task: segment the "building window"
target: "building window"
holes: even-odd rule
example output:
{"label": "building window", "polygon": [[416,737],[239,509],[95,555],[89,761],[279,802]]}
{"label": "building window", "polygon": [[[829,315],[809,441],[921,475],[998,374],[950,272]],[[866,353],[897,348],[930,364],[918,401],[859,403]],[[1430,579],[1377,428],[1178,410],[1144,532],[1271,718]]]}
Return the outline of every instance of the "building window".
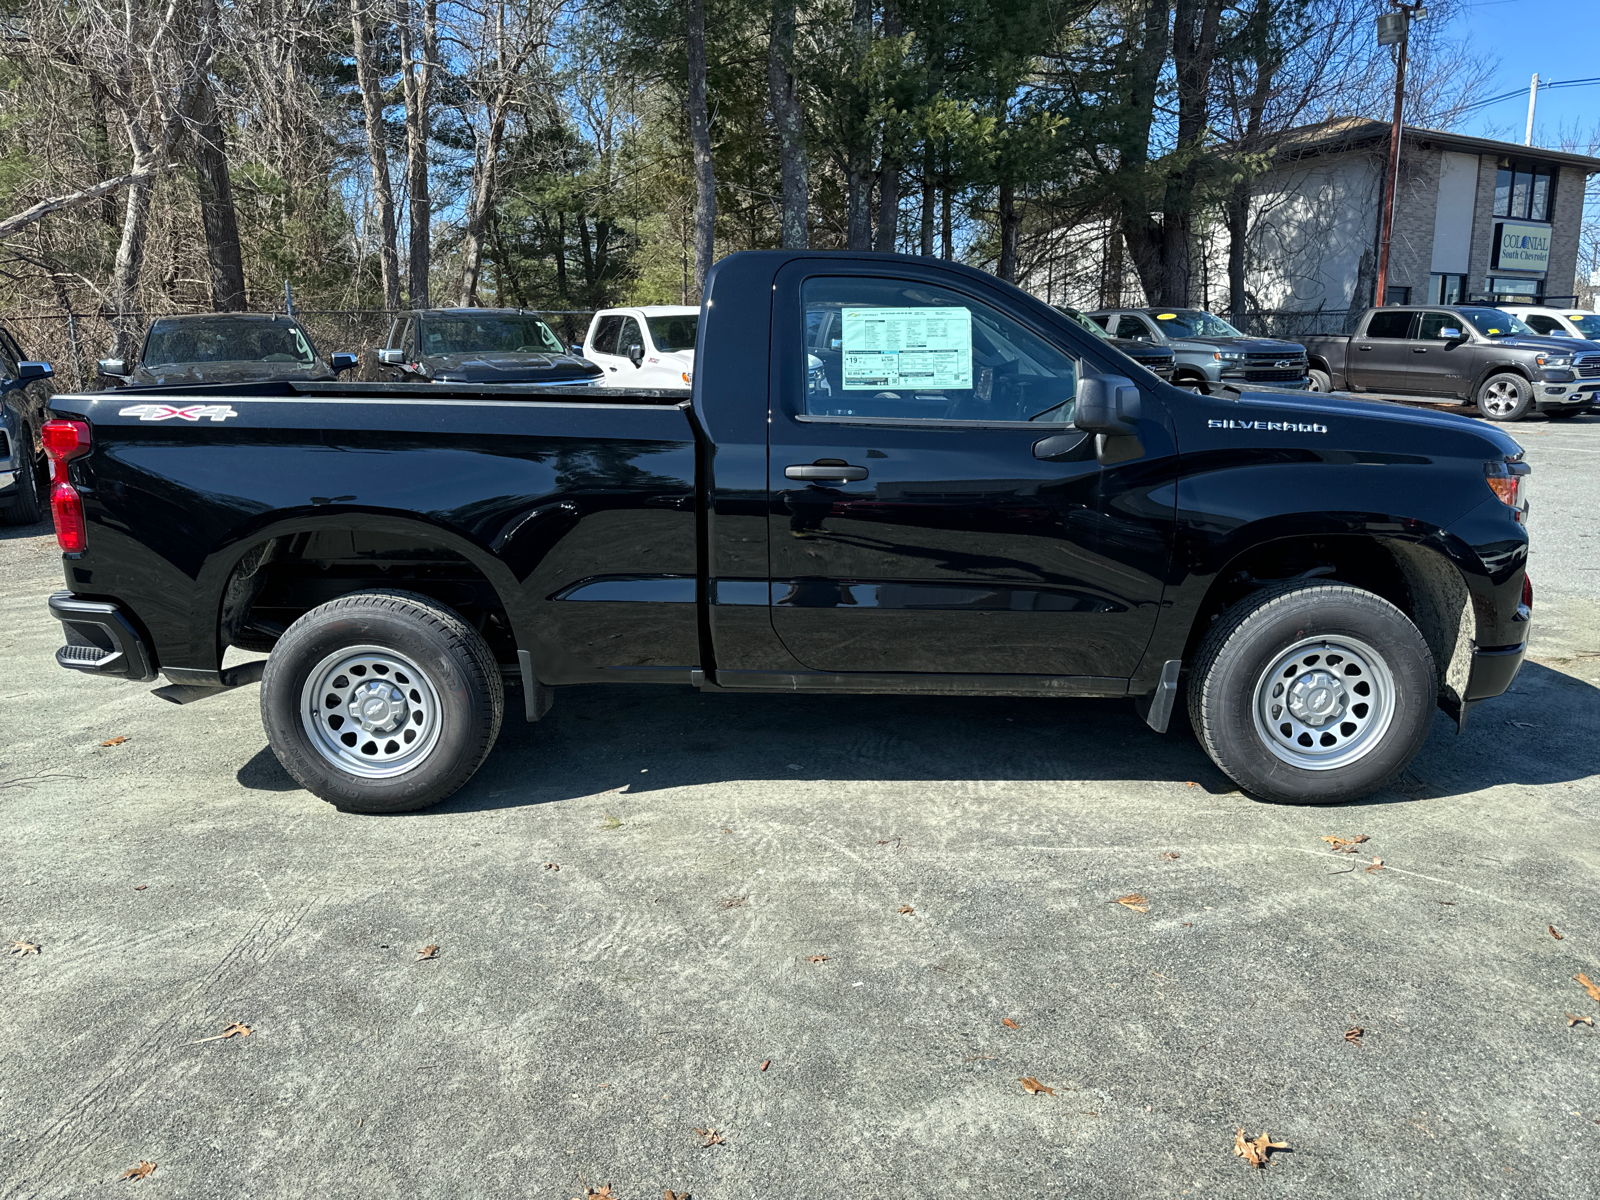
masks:
{"label": "building window", "polygon": [[1552,203],[1554,170],[1549,167],[1539,167],[1502,158],[1499,163],[1496,180],[1494,203],[1494,216],[1541,221],[1549,221]]}
{"label": "building window", "polygon": [[1492,303],[1525,304],[1538,304],[1542,302],[1545,281],[1539,279],[1496,277],[1491,277],[1486,280],[1486,299]]}
{"label": "building window", "polygon": [[1465,274],[1432,274],[1430,278],[1430,286],[1429,303],[1453,306],[1463,302],[1467,291]]}
{"label": "building window", "polygon": [[1391,286],[1386,287],[1384,306],[1407,305],[1411,304],[1411,293],[1412,289],[1408,286]]}

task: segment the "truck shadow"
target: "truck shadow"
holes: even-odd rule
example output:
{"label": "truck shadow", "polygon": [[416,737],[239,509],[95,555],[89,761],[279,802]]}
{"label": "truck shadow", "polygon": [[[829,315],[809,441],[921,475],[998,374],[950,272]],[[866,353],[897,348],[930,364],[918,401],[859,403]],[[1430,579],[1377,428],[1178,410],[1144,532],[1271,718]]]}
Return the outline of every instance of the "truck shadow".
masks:
{"label": "truck shadow", "polygon": [[[473,780],[455,796],[418,816],[513,808],[602,795],[625,787],[628,799],[667,789],[728,782],[824,781],[941,783],[973,781],[1190,783],[1212,796],[1239,791],[1204,755],[1180,714],[1166,736],[1149,731],[1126,701],[861,696],[725,695],[684,688],[598,686],[562,688],[550,714],[535,726],[522,722],[514,691],[497,746]],[[1535,663],[1527,663],[1508,695],[1474,709],[1465,736],[1440,712],[1427,745],[1398,783],[1361,803],[1410,803],[1464,795],[1499,785],[1574,782],[1600,775],[1600,686]],[[253,790],[292,792],[297,786],[265,746],[236,773],[239,784]]]}

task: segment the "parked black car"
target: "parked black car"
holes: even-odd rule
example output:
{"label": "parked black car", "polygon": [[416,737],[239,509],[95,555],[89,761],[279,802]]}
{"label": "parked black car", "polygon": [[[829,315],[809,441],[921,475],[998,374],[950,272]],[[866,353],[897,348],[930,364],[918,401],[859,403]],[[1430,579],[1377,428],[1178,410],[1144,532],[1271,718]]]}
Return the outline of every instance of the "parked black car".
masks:
{"label": "parked black car", "polygon": [[30,525],[44,519],[49,509],[49,477],[47,461],[42,447],[41,430],[47,417],[49,400],[52,393],[50,363],[26,360],[16,340],[6,329],[0,327],[0,525]]}
{"label": "parked black car", "polygon": [[581,384],[596,382],[604,375],[599,366],[573,353],[537,315],[514,309],[457,308],[404,312],[393,320],[387,344],[375,351],[379,376],[397,382],[516,384],[520,383]]}
{"label": "parked black car", "polygon": [[[511,682],[530,721],[543,717],[559,685],[666,683],[728,693],[1028,696],[1043,715],[1057,696],[1131,698],[1150,727],[1163,731],[1180,698],[1203,748],[1232,779],[1261,796],[1303,804],[1352,800],[1396,779],[1430,736],[1436,704],[1458,718],[1508,687],[1524,656],[1532,610],[1523,451],[1502,429],[1452,415],[1272,388],[1201,395],[1161,381],[1039,300],[972,268],[910,256],[767,250],[728,255],[707,276],[692,391],[523,385],[280,383],[54,397],[46,442],[73,492],[56,516],[66,587],[49,601],[66,634],[62,667],[139,681],[165,674],[182,702],[260,678],[266,736],[284,769],[314,793],[355,812],[424,808],[466,783],[494,747]],[[817,328],[838,329],[838,356],[812,363]],[[224,667],[227,646],[271,651],[266,661]]]}
{"label": "parked black car", "polygon": [[330,381],[358,364],[355,354],[335,353],[326,361],[318,353],[307,330],[294,318],[283,314],[212,313],[160,317],[150,323],[138,362],[131,364],[119,359],[99,360],[99,374],[122,384],[167,386],[209,383],[238,383],[277,380]]}
{"label": "parked black car", "polygon": [[1112,344],[1116,349],[1165,380],[1172,380],[1177,360],[1171,349],[1146,340],[1117,337],[1109,333],[1080,310],[1069,306],[1055,305],[1056,310],[1078,323],[1082,328]]}

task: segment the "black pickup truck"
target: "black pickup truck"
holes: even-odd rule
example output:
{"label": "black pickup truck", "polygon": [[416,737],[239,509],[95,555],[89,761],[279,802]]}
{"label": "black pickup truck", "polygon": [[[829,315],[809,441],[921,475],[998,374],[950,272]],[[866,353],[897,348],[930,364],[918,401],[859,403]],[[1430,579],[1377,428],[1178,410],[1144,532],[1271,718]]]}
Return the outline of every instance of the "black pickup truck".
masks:
{"label": "black pickup truck", "polygon": [[[977,271],[915,257],[754,251],[724,258],[707,279],[693,391],[286,382],[55,396],[45,434],[67,588],[49,600],[66,633],[62,667],[147,682],[180,702],[259,679],[267,739],[288,771],[314,793],[355,812],[396,812],[428,806],[463,785],[493,747],[509,685],[537,721],[559,686],[613,682],[687,685],[721,692],[876,693],[1132,698],[1146,723],[1162,732],[1180,695],[1202,746],[1235,781],[1264,798],[1311,804],[1359,797],[1396,777],[1428,737],[1436,704],[1457,717],[1507,688],[1523,657],[1531,612],[1522,452],[1503,432],[1461,418],[1305,393],[1224,390],[1202,397],[1160,381],[1044,303]],[[808,354],[808,328],[838,325],[838,354]],[[227,647],[271,655],[225,668]]]}
{"label": "black pickup truck", "polygon": [[1482,416],[1495,421],[1514,421],[1536,411],[1552,417],[1572,417],[1591,410],[1600,391],[1600,344],[1573,338],[1540,335],[1514,315],[1488,306],[1393,306],[1368,310],[1360,319],[1353,336],[1303,336],[1308,353],[1312,391],[1351,390],[1432,402],[1475,404]]}

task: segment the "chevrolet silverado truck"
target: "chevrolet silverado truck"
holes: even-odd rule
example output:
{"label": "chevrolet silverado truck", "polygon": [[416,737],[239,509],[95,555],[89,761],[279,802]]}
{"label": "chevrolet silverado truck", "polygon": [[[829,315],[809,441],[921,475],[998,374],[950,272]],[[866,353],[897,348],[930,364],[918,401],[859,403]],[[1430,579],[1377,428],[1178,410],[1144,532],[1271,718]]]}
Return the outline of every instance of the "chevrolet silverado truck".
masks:
{"label": "chevrolet silverado truck", "polygon": [[161,317],[150,323],[137,362],[113,358],[98,360],[99,375],[119,386],[155,385],[160,386],[250,382],[277,379],[317,381],[338,379],[339,374],[358,366],[355,354],[335,353],[325,360],[315,348],[308,331],[294,317],[284,314],[238,313],[205,313]]}
{"label": "chevrolet silverado truck", "polygon": [[1141,366],[1165,380],[1172,380],[1176,368],[1176,354],[1169,348],[1147,340],[1114,337],[1078,309],[1061,305],[1052,305],[1056,310],[1075,322],[1093,335],[1106,341]]}
{"label": "chevrolet silverado truck", "polygon": [[1126,310],[1107,309],[1089,313],[1088,317],[1116,338],[1149,343],[1169,349],[1175,356],[1174,382],[1206,392],[1217,386],[1265,385],[1279,388],[1302,389],[1307,387],[1306,352],[1300,344],[1276,339],[1249,337],[1218,316],[1201,310],[1151,308]]}
{"label": "chevrolet silverado truck", "polygon": [[[727,694],[910,693],[944,697],[1123,698],[1158,732],[1181,701],[1205,752],[1242,787],[1269,800],[1316,804],[1359,797],[1394,779],[1429,737],[1435,706],[1457,718],[1506,689],[1523,659],[1531,613],[1523,451],[1501,431],[1457,416],[1306,393],[1236,390],[1201,396],[1162,381],[1039,300],[973,269],[914,257],[764,250],[725,257],[707,277],[692,391],[290,381],[56,396],[44,432],[66,587],[48,601],[65,632],[61,667],[137,682],[169,681],[157,693],[184,702],[257,680],[266,739],[289,774],[345,810],[380,814],[430,806],[466,783],[493,747],[510,687],[537,721],[563,686],[615,683],[689,686]],[[815,328],[838,329],[838,353],[812,354]],[[226,665],[229,649],[270,655]]]}
{"label": "chevrolet silverado truck", "polygon": [[52,367],[48,362],[28,361],[8,330],[0,328],[0,526],[29,526],[44,519],[48,506],[46,484],[48,474],[47,459],[43,452],[41,433],[51,392]]}
{"label": "chevrolet silverado truck", "polygon": [[1556,417],[1572,417],[1591,410],[1600,387],[1600,344],[1567,336],[1540,336],[1517,317],[1497,308],[1478,306],[1392,306],[1368,310],[1361,318],[1354,336],[1305,336],[1312,391],[1372,392],[1404,399],[1450,404],[1475,404],[1480,414],[1493,421],[1515,421],[1535,411]]}
{"label": "chevrolet silverado truck", "polygon": [[387,344],[374,350],[377,377],[391,382],[461,384],[598,384],[602,371],[563,345],[554,332],[537,315],[521,310],[458,308],[403,312],[393,319]]}

